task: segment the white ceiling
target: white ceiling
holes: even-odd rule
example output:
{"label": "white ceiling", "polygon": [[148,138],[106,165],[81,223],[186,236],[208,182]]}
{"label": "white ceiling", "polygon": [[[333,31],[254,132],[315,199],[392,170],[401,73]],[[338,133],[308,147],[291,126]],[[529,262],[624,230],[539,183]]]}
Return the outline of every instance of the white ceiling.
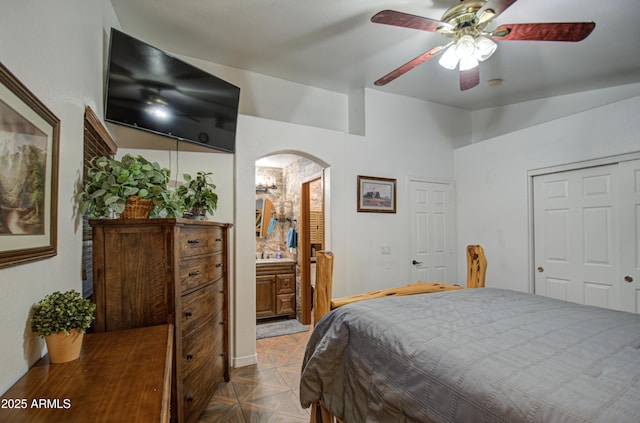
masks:
{"label": "white ceiling", "polygon": [[[460,93],[457,71],[445,70],[433,59],[383,87],[374,87],[373,81],[433,47],[445,44],[440,34],[371,23],[369,18],[382,9],[390,9],[439,20],[446,9],[456,4],[454,0],[111,0],[123,31],[163,50],[329,90],[345,93],[365,87],[418,98],[470,110],[519,102],[549,96],[638,82],[640,78],[640,0],[519,0],[494,20],[488,29],[506,23],[595,21],[596,26],[589,38],[577,43],[514,41],[499,41],[497,53],[480,65],[481,85]],[[503,85],[496,87],[488,87],[487,80],[503,78]]]}

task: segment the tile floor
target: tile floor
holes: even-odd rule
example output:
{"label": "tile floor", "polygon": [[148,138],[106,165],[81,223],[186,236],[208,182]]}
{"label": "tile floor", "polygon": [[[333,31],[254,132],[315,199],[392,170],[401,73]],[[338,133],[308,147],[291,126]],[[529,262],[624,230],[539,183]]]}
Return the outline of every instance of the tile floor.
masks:
{"label": "tile floor", "polygon": [[227,383],[223,382],[200,418],[197,423],[309,423],[310,409],[302,409],[299,403],[299,378],[305,347],[311,331],[295,334],[257,340],[258,364],[231,370],[230,381]]}

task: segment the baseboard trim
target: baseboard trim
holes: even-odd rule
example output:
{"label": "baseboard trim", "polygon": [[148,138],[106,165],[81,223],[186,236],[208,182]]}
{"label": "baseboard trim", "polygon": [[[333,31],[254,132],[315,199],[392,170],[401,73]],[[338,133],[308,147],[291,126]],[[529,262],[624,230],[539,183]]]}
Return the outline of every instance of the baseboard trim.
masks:
{"label": "baseboard trim", "polygon": [[257,354],[253,354],[253,355],[241,357],[234,357],[233,360],[233,366],[234,368],[243,367],[251,365],[257,364],[258,360],[257,358]]}

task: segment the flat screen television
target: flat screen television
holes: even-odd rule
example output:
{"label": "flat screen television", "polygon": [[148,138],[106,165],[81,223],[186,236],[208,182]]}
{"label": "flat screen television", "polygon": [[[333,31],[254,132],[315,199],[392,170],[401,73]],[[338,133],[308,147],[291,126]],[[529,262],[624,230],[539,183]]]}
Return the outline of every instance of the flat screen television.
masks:
{"label": "flat screen television", "polygon": [[106,83],[105,114],[106,121],[209,147],[226,152],[234,153],[240,88],[113,28],[111,30]]}

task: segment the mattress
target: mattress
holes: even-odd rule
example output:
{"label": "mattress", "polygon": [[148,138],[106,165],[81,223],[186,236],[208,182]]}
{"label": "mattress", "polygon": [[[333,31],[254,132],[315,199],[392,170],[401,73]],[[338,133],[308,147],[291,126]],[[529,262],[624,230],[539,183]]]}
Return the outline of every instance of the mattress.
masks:
{"label": "mattress", "polygon": [[305,408],[317,400],[346,423],[369,422],[614,422],[640,422],[640,315],[565,302],[535,295],[506,290],[483,288],[362,301],[338,308],[324,316],[315,327],[306,349],[300,380],[300,402]]}

